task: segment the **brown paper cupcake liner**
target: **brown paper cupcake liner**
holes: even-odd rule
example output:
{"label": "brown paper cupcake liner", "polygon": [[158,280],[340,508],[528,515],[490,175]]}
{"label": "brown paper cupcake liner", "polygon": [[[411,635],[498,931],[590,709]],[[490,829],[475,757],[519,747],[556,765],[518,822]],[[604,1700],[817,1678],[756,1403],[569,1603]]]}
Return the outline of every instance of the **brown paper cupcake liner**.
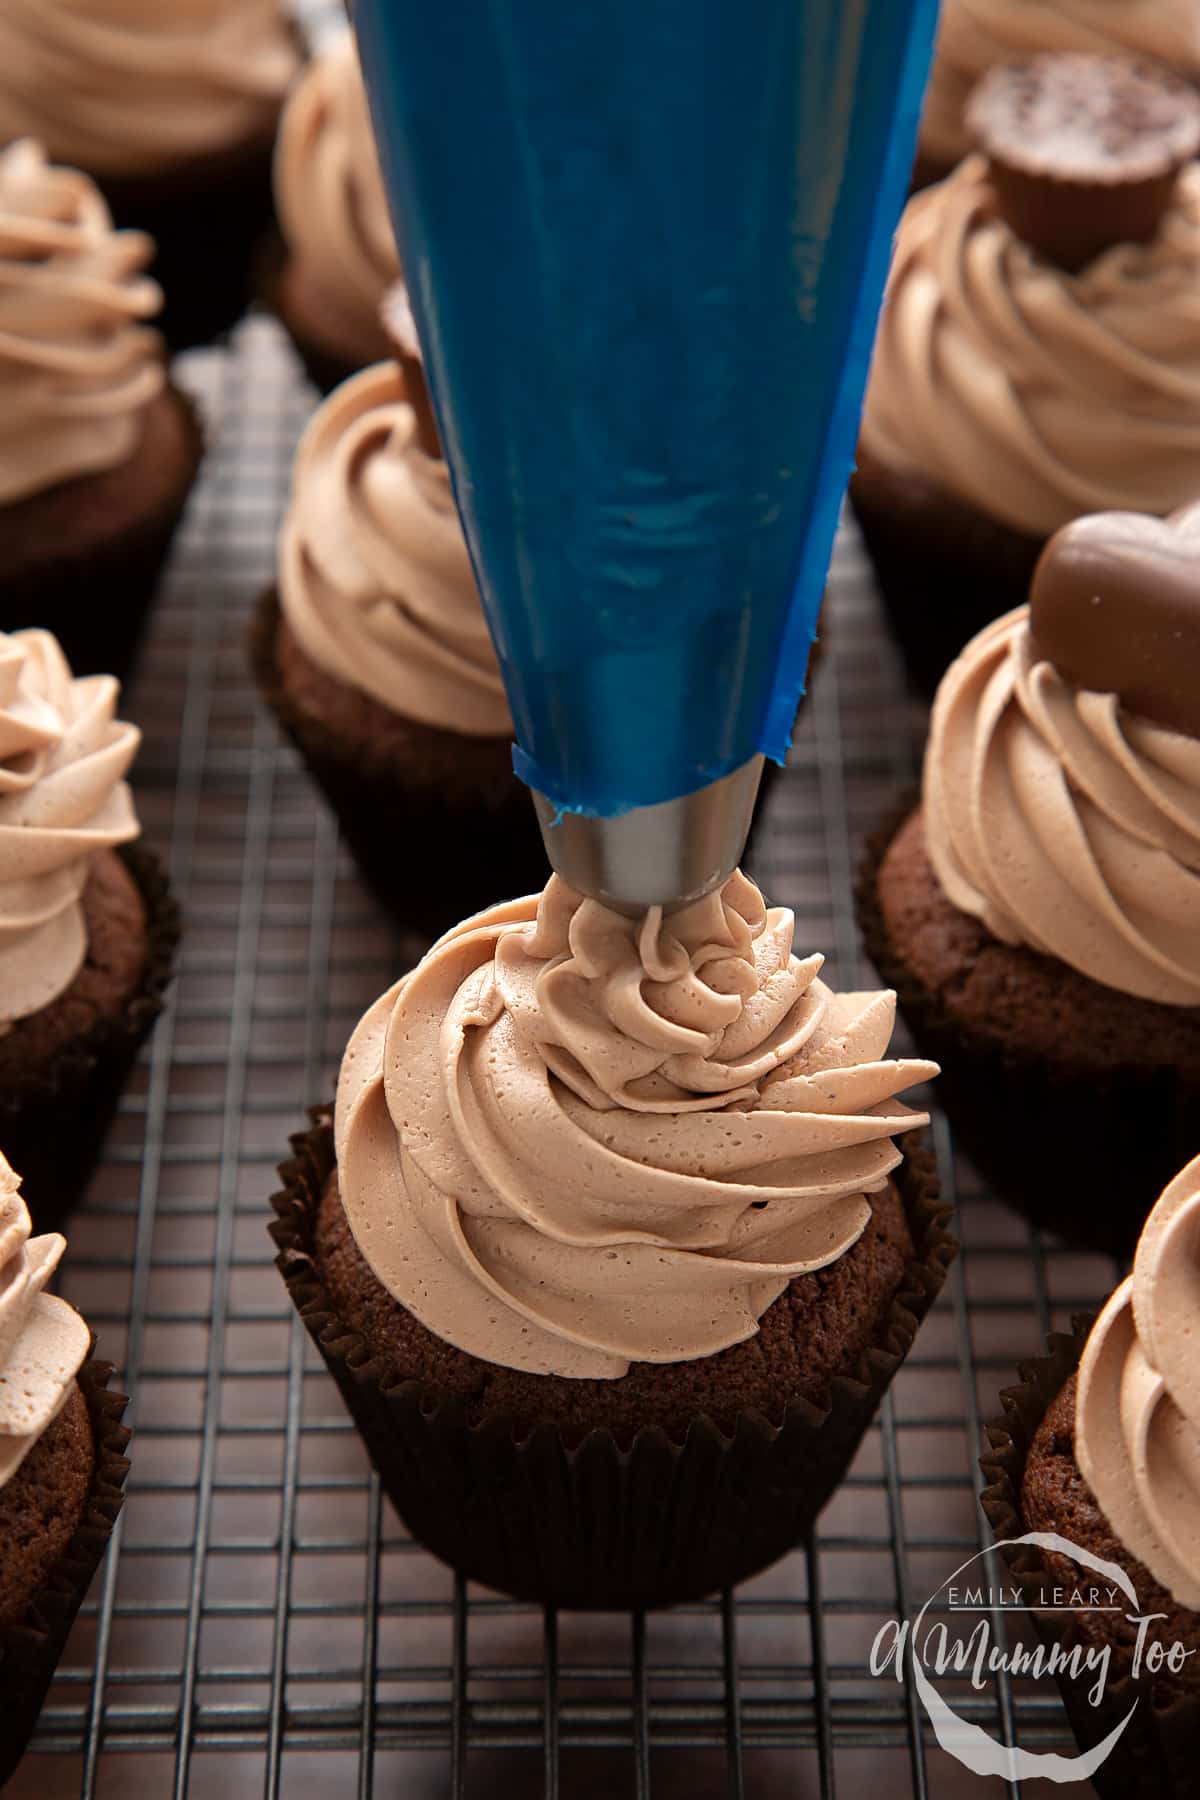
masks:
{"label": "brown paper cupcake liner", "polygon": [[[1080,1749],[1086,1752],[1102,1741],[1137,1704],[1131,1720],[1091,1783],[1105,1800],[1183,1800],[1197,1791],[1197,1769],[1200,1758],[1200,1694],[1179,1696],[1167,1707],[1155,1707],[1132,1676],[1126,1653],[1114,1642],[1111,1673],[1100,1705],[1094,1707],[1086,1696],[1095,1674],[1088,1674],[1073,1683],[1066,1672],[1057,1677],[1060,1691]],[[981,1498],[983,1509],[1000,1545],[1025,1533],[1020,1499],[1030,1444],[1050,1405],[1077,1368],[1093,1320],[1081,1316],[1073,1321],[1073,1335],[1053,1334],[1048,1341],[1048,1356],[1021,1364],[1019,1384],[1002,1392],[1003,1416],[986,1427],[990,1448],[980,1464],[987,1483]],[[1035,1546],[1001,1549],[1008,1569],[1028,1605],[1035,1606],[1055,1581]],[[1067,1654],[1077,1640],[1077,1628],[1068,1614],[1051,1616],[1035,1611],[1031,1616],[1041,1641]]]}
{"label": "brown paper cupcake liner", "polygon": [[105,176],[92,172],[108,203],[115,225],[150,232],[158,251],[149,271],[164,291],[164,308],[155,322],[173,353],[210,342],[241,319],[253,296],[252,275],[257,247],[274,219],[272,179],[274,127],[271,132],[192,162],[141,174]]}
{"label": "brown paper cupcake liner", "polygon": [[893,948],[879,903],[878,874],[890,843],[919,800],[909,793],[897,805],[867,842],[856,884],[856,912],[866,951],[885,983],[897,991],[899,1009],[921,1054],[939,1062],[938,1098],[951,1123],[959,1146],[969,1155],[990,1188],[1031,1221],[1085,1247],[1120,1256],[1130,1254],[1146,1216],[1168,1180],[1200,1149],[1200,1088],[1176,1070],[1115,1066],[1107,1077],[1093,1068],[999,1045],[948,1012],[940,997],[915,977]]}
{"label": "brown paper cupcake liner", "polygon": [[550,870],[528,790],[512,775],[492,794],[450,794],[416,771],[350,754],[338,739],[295,707],[280,678],[275,650],[281,610],[274,588],[262,596],[252,621],[248,645],[250,661],[260,693],[297,750],[338,820],[344,838],[365,880],[394,920],[432,938],[483,907],[541,889]]}
{"label": "brown paper cupcake liner", "polygon": [[0,569],[0,630],[36,627],[50,631],[58,640],[75,674],[111,673],[124,682],[134,666],[142,632],[166,557],[181,519],[204,452],[204,438],[199,415],[191,397],[172,385],[168,390],[185,423],[191,451],[174,492],[161,506],[106,542],[77,552],[47,543],[44,558],[17,571]]}
{"label": "brown paper cupcake liner", "polygon": [[902,652],[910,680],[920,694],[931,700],[943,673],[967,642],[994,619],[1027,601],[1030,582],[1046,540],[1018,532],[917,477],[898,476],[859,449],[857,469],[849,485],[849,500],[876,576],[890,628]]}
{"label": "brown paper cupcake liner", "polygon": [[146,910],[147,955],[139,986],[119,1012],[99,1020],[81,1036],[61,1046],[43,1067],[28,1069],[20,1081],[9,1081],[0,1093],[0,1149],[22,1177],[22,1191],[38,1231],[49,1229],[76,1203],[94,1166],[139,1047],[162,1009],[180,933],[180,915],[161,862],[144,844],[122,845],[117,853],[136,882]]}
{"label": "brown paper cupcake liner", "polygon": [[124,1486],[129,1463],[125,1453],[131,1434],[121,1422],[128,1403],[126,1396],[109,1390],[112,1365],[94,1360],[90,1354],[76,1378],[85,1398],[94,1438],[95,1470],[80,1522],[60,1561],[41,1590],[34,1595],[20,1624],[0,1627],[0,1789],[12,1775],[28,1743],[82,1600],[104,1555],[124,1498]]}
{"label": "brown paper cupcake liner", "polygon": [[388,338],[381,325],[376,353],[364,357],[338,352],[331,341],[318,338],[291,302],[284,274],[288,253],[281,233],[277,226],[268,231],[258,248],[255,259],[254,290],[259,300],[278,320],[286,332],[311,383],[324,398],[344,381],[374,363],[385,360],[391,355]]}
{"label": "brown paper cupcake liner", "polygon": [[823,1405],[793,1400],[775,1421],[744,1409],[728,1433],[698,1412],[680,1441],[658,1427],[639,1429],[625,1445],[598,1428],[574,1444],[548,1422],[521,1436],[499,1412],[471,1424],[463,1404],[425,1381],[401,1380],[336,1313],[314,1265],[316,1210],[335,1160],[329,1109],[314,1108],[311,1129],[293,1139],[294,1157],[280,1168],[285,1188],[274,1197],[277,1267],[375,1462],[386,1492],[415,1538],[465,1576],[521,1598],[570,1608],[622,1609],[665,1605],[695,1599],[753,1575],[802,1541],[844,1473],[942,1283],[956,1250],[930,1153],[910,1140],[896,1176],[916,1250],[900,1288],[879,1320],[874,1343],[855,1367],[833,1378]]}

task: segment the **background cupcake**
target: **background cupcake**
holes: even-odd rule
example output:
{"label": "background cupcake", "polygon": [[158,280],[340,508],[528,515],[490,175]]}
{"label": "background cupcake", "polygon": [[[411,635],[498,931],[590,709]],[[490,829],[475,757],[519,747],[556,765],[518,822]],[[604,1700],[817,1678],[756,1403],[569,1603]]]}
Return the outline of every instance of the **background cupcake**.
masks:
{"label": "background cupcake", "polygon": [[870,848],[860,884],[859,911],[869,954],[899,998],[919,1047],[944,1065],[940,1092],[959,1139],[994,1187],[1033,1217],[1082,1241],[1128,1251],[1162,1183],[1200,1144],[1200,581],[1196,557],[1200,510],[1173,522],[1113,514],[1078,521],[1055,536],[1038,567],[1030,603],[980,633],[948,671],[934,704],[920,807],[886,824]]}
{"label": "background cupcake", "polygon": [[329,800],[361,870],[395,918],[434,935],[459,915],[541,883],[548,868],[528,791],[511,771],[512,730],[505,694],[418,364],[412,356],[404,369],[389,361],[344,382],[314,415],[297,452],[290,503],[281,538],[277,589],[265,597],[256,621],[251,649],[259,686]]}
{"label": "background cupcake", "polygon": [[[1101,1704],[1089,1699],[1096,1673],[1058,1678],[1081,1749],[1093,1748],[1131,1715],[1092,1783],[1105,1800],[1171,1800],[1193,1794],[1200,1729],[1200,1406],[1200,1362],[1195,1333],[1195,1295],[1200,1276],[1200,1157],[1167,1187],[1151,1214],[1139,1243],[1133,1273],[1116,1290],[1089,1331],[1081,1320],[1073,1338],[1052,1340],[1050,1357],[1022,1368],[1022,1384],[1004,1394],[1005,1416],[992,1427],[983,1505],[1001,1542],[1031,1531],[1054,1533],[1120,1569],[1126,1584],[1125,1601],[1114,1610],[1033,1614],[1045,1642],[1109,1656]],[[1060,1552],[1022,1546],[1009,1554],[1028,1604],[1033,1608],[1057,1585],[1075,1586],[1087,1572]],[[1190,1655],[1154,1669],[1151,1644],[1165,1652],[1178,1643]],[[1126,1615],[1151,1617],[1141,1657],[1133,1662],[1137,1628]]]}
{"label": "background cupcake", "polygon": [[386,291],[399,275],[399,264],[353,35],[347,31],[309,63],[288,101],[279,132],[274,165],[275,204],[282,241],[280,265],[270,280],[270,300],[292,339],[314,384],[325,393],[347,376],[390,355],[392,345],[378,313]]}
{"label": "background cupcake", "polygon": [[204,341],[239,318],[246,305],[252,256],[271,214],[270,173],[273,141],[283,99],[300,61],[298,39],[280,0],[173,0],[161,6],[130,6],[122,0],[7,0],[0,14],[0,141],[31,135],[45,144],[52,158],[83,169],[99,183],[117,224],[147,230],[157,245],[156,275],[166,292],[163,328],[173,349]]}
{"label": "background cupcake", "polygon": [[737,873],[719,891],[665,919],[658,907],[636,920],[579,897],[553,876],[543,893],[465,921],[366,1014],[346,1051],[333,1134],[326,1117],[302,1140],[277,1202],[280,1267],[406,1522],[421,1540],[465,1574],[520,1596],[569,1606],[640,1607],[696,1597],[763,1567],[802,1536],[840,1479],[952,1256],[929,1159],[893,1141],[927,1121],[895,1095],[937,1072],[930,1063],[887,1060],[895,997],[885,993],[834,994],[818,979],[822,958],[792,955],[793,915],[766,907],[754,883]]}
{"label": "background cupcake", "polygon": [[124,778],[138,747],[139,732],[114,717],[119,686],[111,676],[74,678],[55,640],[42,631],[0,635],[0,1150],[23,1171],[26,1197],[42,1225],[74,1201],[88,1173],[133,1055],[161,1006],[177,932],[177,916],[157,861],[135,844],[140,830]]}
{"label": "background cupcake", "polygon": [[126,1400],[106,1390],[110,1366],[92,1361],[89,1328],[67,1303],[44,1292],[66,1245],[59,1235],[30,1237],[30,1216],[20,1196],[18,1177],[0,1155],[0,1786],[4,1785],[21,1757],[84,1594],[103,1554],[122,1501],[128,1434],[120,1424]]}
{"label": "background cupcake", "polygon": [[200,460],[203,442],[191,403],[167,379],[161,340],[149,326],[159,313],[162,292],[144,273],[154,248],[144,233],[114,230],[104,201],[86,175],[49,165],[41,146],[26,139],[0,153],[0,628],[41,625],[58,635],[81,673],[105,668],[124,673]]}
{"label": "background cupcake", "polygon": [[[1040,551],[1051,532],[1081,514],[1111,508],[1167,513],[1200,494],[1200,168],[1179,169],[1200,142],[1200,97],[1170,78],[1104,59],[1060,57],[988,78],[977,100],[990,155],[970,157],[950,179],[911,202],[902,220],[865,405],[851,499],[911,676],[929,693],[949,660],[984,623],[1023,601]],[[1080,225],[1100,222],[1101,230],[1080,266]]]}
{"label": "background cupcake", "polygon": [[1159,61],[1191,80],[1200,74],[1200,29],[1193,0],[1061,0],[941,0],[937,44],[920,127],[915,184],[921,186],[944,177],[973,147],[964,114],[973,87],[991,67],[1041,53],[1066,51],[1108,55],[1127,53]]}

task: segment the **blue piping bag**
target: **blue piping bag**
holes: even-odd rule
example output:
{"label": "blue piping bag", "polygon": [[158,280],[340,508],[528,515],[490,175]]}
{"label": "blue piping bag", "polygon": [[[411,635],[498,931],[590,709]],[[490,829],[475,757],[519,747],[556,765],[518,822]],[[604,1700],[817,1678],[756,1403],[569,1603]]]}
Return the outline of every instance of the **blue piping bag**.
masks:
{"label": "blue piping bag", "polygon": [[355,24],[386,181],[443,445],[517,730],[514,764],[537,798],[551,861],[579,887],[629,905],[678,902],[721,880],[740,854],[763,754],[783,761],[803,681],[855,438],[892,233],[905,193],[937,14],[936,0],[449,0],[442,4],[354,0]]}

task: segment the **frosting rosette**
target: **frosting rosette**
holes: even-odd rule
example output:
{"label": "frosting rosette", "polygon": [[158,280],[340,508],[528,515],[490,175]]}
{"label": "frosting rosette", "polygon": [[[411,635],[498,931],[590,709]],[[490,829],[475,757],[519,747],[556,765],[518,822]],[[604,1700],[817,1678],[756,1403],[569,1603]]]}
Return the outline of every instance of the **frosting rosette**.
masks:
{"label": "frosting rosette", "polygon": [[6,0],[0,11],[0,137],[36,136],[46,143],[54,156],[104,176],[160,169],[271,133],[280,105],[300,63],[297,41],[280,0]]}
{"label": "frosting rosette", "polygon": [[144,272],[154,253],[153,241],[142,232],[114,230],[106,204],[91,180],[75,170],[51,166],[41,145],[24,139],[0,152],[0,380],[6,401],[0,419],[0,504],[20,499],[66,480],[118,466],[134,453],[146,408],[165,385],[161,338],[144,324],[162,308],[161,290]]}
{"label": "frosting rosette", "polygon": [[1194,0],[942,0],[936,49],[921,124],[920,151],[941,166],[950,167],[971,148],[963,113],[974,84],[993,66],[1048,52],[1084,52],[1103,55],[1133,55],[1155,59],[1190,77],[1200,71],[1200,26]]}
{"label": "frosting rosette", "polygon": [[399,278],[400,268],[353,35],[348,30],[309,64],[289,99],[282,119],[275,151],[274,182],[277,213],[289,252],[321,281],[354,316],[363,334],[379,334],[379,308],[388,287]]}
{"label": "frosting rosette", "polygon": [[1031,645],[1028,606],[1000,618],[971,641],[943,678],[933,709],[923,777],[923,808],[927,848],[939,883],[957,909],[979,919],[995,938],[1052,955],[1097,982],[1152,1001],[1184,1006],[1200,1005],[1200,741],[1127,710],[1114,694],[1073,687]]}
{"label": "frosting rosette", "polygon": [[391,362],[372,367],[340,385],[311,419],[296,454],[291,500],[281,539],[278,594],[286,621],[307,656],[322,670],[410,719],[474,736],[506,735],[512,730],[507,703],[444,461],[428,454],[418,442],[416,413],[408,402],[402,370]]}
{"label": "frosting rosette", "polygon": [[81,900],[94,854],[137,838],[140,829],[124,777],[136,753],[141,733],[115,717],[119,686],[113,676],[74,677],[56,641],[49,633],[33,630],[0,635],[0,1032],[47,1005],[68,987],[85,959],[87,940]]}
{"label": "frosting rosette", "polygon": [[0,1489],[8,1482],[64,1404],[91,1345],[88,1326],[66,1302],[43,1292],[65,1250],[65,1239],[57,1233],[31,1238],[31,1219],[19,1192],[19,1179],[0,1154]]}
{"label": "frosting rosette", "polygon": [[1076,1397],[1075,1449],[1080,1469],[1118,1538],[1182,1606],[1200,1610],[1200,1340],[1200,1156],[1169,1184],[1151,1213],[1139,1241],[1133,1272],[1112,1295],[1093,1327],[1080,1361]]}
{"label": "frosting rosette", "polygon": [[701,1358],[754,1335],[761,1316],[794,1276],[829,1265],[858,1239],[901,1153],[893,1139],[928,1120],[895,1097],[938,1071],[930,1062],[887,1059],[896,999],[890,992],[835,994],[819,979],[822,957],[792,955],[793,915],[766,907],[755,884],[738,872],[720,890],[674,914],[626,918],[552,880],[542,894],[484,912],[449,933],[363,1018],[346,1051],[337,1097],[336,1140],[341,1198],[359,1249],[393,1296],[442,1339],[498,1365],[570,1377],[620,1377],[634,1360],[665,1363]]}
{"label": "frosting rosette", "polygon": [[1154,240],[1107,249],[1076,275],[1044,261],[998,216],[984,158],[972,155],[949,178],[911,200],[900,225],[861,423],[863,448],[893,470],[924,478],[1020,532],[1044,537],[1080,514],[1124,509],[1164,515],[1192,501],[1200,490],[1200,166],[1185,170]]}

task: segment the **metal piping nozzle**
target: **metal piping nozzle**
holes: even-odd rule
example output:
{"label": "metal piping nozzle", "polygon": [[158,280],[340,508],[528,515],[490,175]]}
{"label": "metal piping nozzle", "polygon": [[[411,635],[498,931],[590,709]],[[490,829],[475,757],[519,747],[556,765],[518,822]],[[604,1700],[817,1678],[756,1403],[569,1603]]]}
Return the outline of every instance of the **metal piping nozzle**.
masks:
{"label": "metal piping nozzle", "polygon": [[736,869],[744,850],[765,759],[757,754],[725,777],[679,798],[633,809],[615,817],[596,817],[559,811],[551,800],[535,790],[532,795],[551,867],[569,887],[624,913],[638,915],[654,904],[674,911],[715,889]]}

